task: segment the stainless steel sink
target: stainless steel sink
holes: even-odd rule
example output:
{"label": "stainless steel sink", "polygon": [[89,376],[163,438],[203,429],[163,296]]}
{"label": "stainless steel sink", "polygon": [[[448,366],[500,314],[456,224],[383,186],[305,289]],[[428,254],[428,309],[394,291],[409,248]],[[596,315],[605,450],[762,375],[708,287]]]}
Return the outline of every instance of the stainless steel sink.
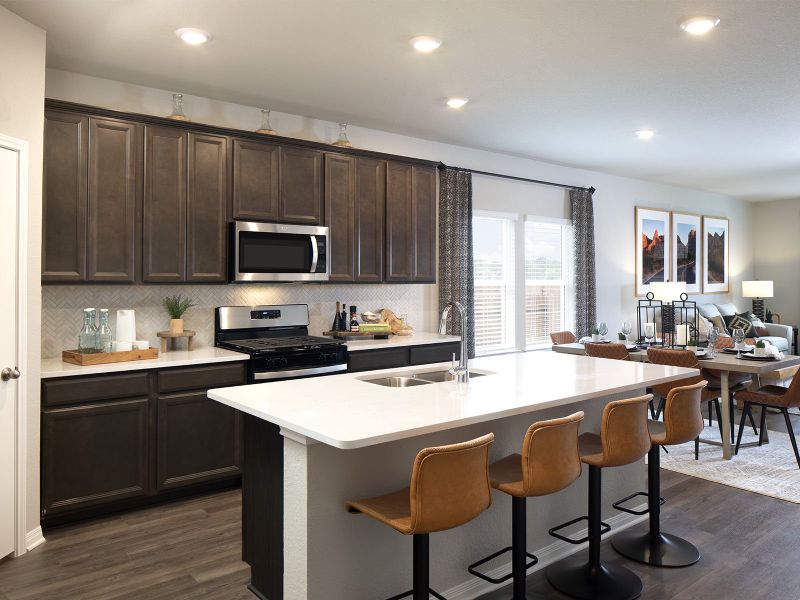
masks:
{"label": "stainless steel sink", "polygon": [[407,376],[389,376],[371,379],[364,379],[365,382],[388,387],[395,387],[402,388],[423,385],[428,385],[434,382]]}
{"label": "stainless steel sink", "polygon": [[[416,373],[412,374],[414,378],[436,383],[440,382],[453,381],[457,378],[447,370],[437,371]],[[471,378],[483,376],[485,373],[470,371],[468,376]]]}

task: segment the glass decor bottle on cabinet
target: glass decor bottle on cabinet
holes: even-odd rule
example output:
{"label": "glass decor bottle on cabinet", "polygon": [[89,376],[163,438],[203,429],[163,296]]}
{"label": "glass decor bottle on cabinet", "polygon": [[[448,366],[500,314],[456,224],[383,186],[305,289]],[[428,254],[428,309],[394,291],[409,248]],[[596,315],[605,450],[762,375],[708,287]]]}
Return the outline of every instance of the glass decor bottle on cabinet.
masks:
{"label": "glass decor bottle on cabinet", "polygon": [[91,308],[86,308],[84,311],[84,320],[83,327],[79,334],[79,338],[78,349],[80,353],[93,353],[97,352],[96,345],[96,339],[97,329],[95,323],[95,309]]}
{"label": "glass decor bottle on cabinet", "polygon": [[97,330],[96,343],[97,352],[111,352],[112,340],[112,331],[109,324],[109,313],[108,309],[101,309],[99,315],[99,329]]}

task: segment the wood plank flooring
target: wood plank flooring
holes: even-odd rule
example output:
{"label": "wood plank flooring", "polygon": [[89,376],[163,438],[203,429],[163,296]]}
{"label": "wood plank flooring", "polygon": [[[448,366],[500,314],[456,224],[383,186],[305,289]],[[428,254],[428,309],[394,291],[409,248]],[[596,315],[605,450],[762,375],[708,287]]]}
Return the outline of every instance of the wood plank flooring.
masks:
{"label": "wood plank flooring", "polygon": [[[254,600],[254,596],[246,589],[250,568],[241,561],[240,491],[233,490],[51,530],[44,545],[20,558],[0,561],[0,600]],[[620,559],[607,542],[601,551],[605,560],[632,568],[644,581],[644,600],[750,600],[772,598],[800,598],[800,506],[675,473],[662,471],[662,494],[669,500],[662,512],[664,530],[694,541],[704,553],[701,563],[688,569],[670,570],[652,569]],[[531,598],[564,598],[550,587],[540,571],[529,578]],[[510,597],[504,589],[484,596],[482,600],[497,600]],[[782,429],[781,415],[770,415],[770,429]]]}

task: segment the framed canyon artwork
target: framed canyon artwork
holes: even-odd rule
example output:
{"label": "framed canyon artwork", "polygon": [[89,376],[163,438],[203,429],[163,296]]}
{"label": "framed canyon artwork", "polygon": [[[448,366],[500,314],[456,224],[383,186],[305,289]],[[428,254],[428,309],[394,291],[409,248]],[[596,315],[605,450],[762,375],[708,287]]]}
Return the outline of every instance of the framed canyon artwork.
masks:
{"label": "framed canyon artwork", "polygon": [[703,260],[703,293],[728,293],[730,289],[729,280],[729,269],[730,265],[729,254],[729,219],[703,216],[703,246],[702,250]]}
{"label": "framed canyon artwork", "polygon": [[635,216],[636,261],[635,270],[636,277],[635,290],[636,296],[645,296],[650,290],[650,283],[669,281],[670,265],[670,212],[640,207],[635,207]]}
{"label": "framed canyon artwork", "polygon": [[671,224],[671,280],[677,282],[686,282],[687,294],[699,294],[701,290],[700,248],[701,244],[701,217],[697,215],[678,213],[672,213]]}

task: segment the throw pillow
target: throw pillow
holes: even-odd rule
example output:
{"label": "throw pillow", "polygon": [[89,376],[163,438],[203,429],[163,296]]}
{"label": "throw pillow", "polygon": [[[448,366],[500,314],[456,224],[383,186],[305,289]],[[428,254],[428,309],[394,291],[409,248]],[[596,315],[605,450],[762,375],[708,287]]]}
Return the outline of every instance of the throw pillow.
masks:
{"label": "throw pillow", "polygon": [[766,335],[766,329],[761,321],[750,312],[745,312],[737,314],[723,317],[728,331],[731,332],[737,328],[743,329],[746,337]]}
{"label": "throw pillow", "polygon": [[769,332],[764,323],[757,317],[753,314],[750,314],[749,320],[751,321],[753,328],[753,332],[755,336],[761,337],[768,336]]}
{"label": "throw pillow", "polygon": [[730,335],[726,326],[724,319],[721,315],[711,317],[710,321],[713,326],[716,326],[719,331],[721,335]]}

